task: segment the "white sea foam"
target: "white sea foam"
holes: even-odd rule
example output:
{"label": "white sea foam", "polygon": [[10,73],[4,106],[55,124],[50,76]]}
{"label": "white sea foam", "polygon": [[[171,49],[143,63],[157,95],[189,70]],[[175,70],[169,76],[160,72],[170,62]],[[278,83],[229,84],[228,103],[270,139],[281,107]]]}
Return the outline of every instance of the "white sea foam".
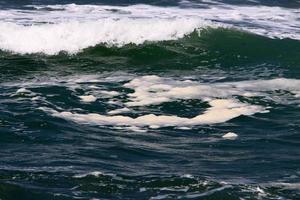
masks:
{"label": "white sea foam", "polygon": [[75,175],[72,177],[77,178],[84,178],[88,176],[93,176],[98,177],[102,175],[103,175],[105,174],[99,171],[95,171],[93,172],[82,174]]}
{"label": "white sea foam", "polygon": [[226,134],[222,136],[222,138],[227,139],[228,139],[232,140],[237,138],[239,136],[237,134],[232,132],[230,132],[226,133]]}
{"label": "white sea foam", "polygon": [[37,96],[31,98],[32,101],[36,101],[41,99],[41,97]]}
{"label": "white sea foam", "polygon": [[192,126],[204,124],[213,124],[225,122],[236,117],[243,115],[252,115],[256,113],[261,112],[264,110],[262,107],[238,102],[234,100],[230,99],[217,99],[209,102],[211,107],[207,109],[204,113],[199,115],[192,118],[185,118],[176,116],[166,115],[156,115],[152,114],[144,115],[134,118],[126,116],[118,115],[113,116],[101,115],[96,113],[82,114],[71,112],[59,112],[51,109],[45,108],[39,108],[45,111],[50,112],[53,116],[62,118],[80,123],[87,124],[101,125],[122,126],[134,127],[155,126],[156,128],[160,127],[181,126]]}
{"label": "white sea foam", "polygon": [[25,88],[21,88],[16,91],[17,94],[24,93],[31,93],[31,91]]}
{"label": "white sea foam", "polygon": [[130,109],[125,107],[126,108],[122,108],[114,110],[109,111],[108,114],[113,115],[123,113],[130,112],[131,110]]}
{"label": "white sea foam", "polygon": [[300,183],[290,183],[280,182],[277,182],[269,184],[274,187],[278,187],[287,189],[300,190]]}
{"label": "white sea foam", "polygon": [[[107,125],[115,127],[123,127],[135,131],[145,131],[144,127],[155,129],[162,127],[173,127],[185,129],[189,129],[196,125],[222,123],[242,115],[247,116],[259,113],[264,113],[269,112],[270,106],[264,107],[252,101],[242,102],[235,97],[239,96],[243,96],[248,99],[252,97],[259,97],[263,98],[267,101],[271,101],[282,104],[299,103],[300,80],[280,78],[269,80],[258,80],[231,82],[204,83],[190,80],[177,80],[173,78],[167,78],[151,75],[153,76],[144,76],[136,77],[122,86],[132,89],[134,93],[127,93],[127,99],[123,102],[119,100],[118,104],[125,107],[109,111],[105,114],[92,113],[84,114],[75,109],[68,111],[62,111],[46,108],[40,108],[56,117],[74,121],[78,123],[98,125]],[[137,107],[153,105],[180,100],[188,100],[191,99],[197,99],[207,103],[210,106],[204,111],[195,116],[190,118],[164,114],[158,115],[150,114],[142,114],[136,117],[122,115],[122,113],[134,112]],[[104,92],[100,86],[93,88],[89,88],[90,92],[94,94]],[[74,87],[78,79],[70,78],[67,82],[70,87]],[[289,101],[286,100],[285,93],[277,93],[281,90],[289,92]],[[96,82],[101,83],[103,80],[94,76],[92,84]],[[116,100],[117,96],[111,95],[106,103],[110,103],[113,99]],[[222,137],[226,138],[232,138],[236,136],[230,133]],[[85,101],[90,100],[94,96],[84,96]],[[79,87],[84,82],[80,81]],[[292,96],[295,100],[291,101]]]}
{"label": "white sea foam", "polygon": [[201,83],[194,81],[187,80],[183,81],[182,80],[178,81],[173,79],[154,76],[143,76],[134,79],[123,86],[133,89],[135,92],[128,95],[131,101],[127,102],[126,105],[130,107],[137,106],[143,106],[163,103],[164,102],[174,101],[180,99],[200,99],[204,101],[208,101],[217,98],[230,98],[233,96],[243,96],[247,97],[256,96],[265,96],[267,91],[284,90],[292,92],[296,98],[300,91],[300,80],[280,78],[269,80],[261,80],[218,83]]}
{"label": "white sea foam", "polygon": [[208,26],[216,26],[235,27],[258,34],[270,37],[287,38],[300,39],[300,31],[299,10],[278,7],[256,6],[241,6],[221,4],[207,5],[207,8],[160,7],[147,5],[117,6],[91,5],[81,5],[70,4],[66,5],[42,6],[34,6],[36,10],[25,10],[10,9],[0,10],[0,48],[4,50],[25,54],[26,53],[35,53],[56,54],[61,51],[65,51],[71,53],[75,53],[85,48],[91,47],[101,43],[112,45],[120,46],[131,43],[140,44],[146,41],[153,41],[172,40],[180,38],[199,28],[204,28]]}
{"label": "white sea foam", "polygon": [[36,95],[35,93],[30,90],[26,88],[21,88],[19,89],[13,94],[10,96],[16,96],[20,95],[23,96],[27,96],[32,97]]}
{"label": "white sea foam", "polygon": [[55,24],[34,25],[30,26],[17,25],[12,23],[0,23],[0,30],[6,30],[0,32],[0,48],[6,50],[24,54],[27,53],[35,53],[56,54],[61,51],[65,51],[71,53],[75,53],[85,48],[94,46],[101,43],[120,46],[131,43],[140,44],[146,41],[152,41],[171,40],[180,38],[193,31],[197,27],[202,25],[200,21],[192,19],[174,19],[176,20],[163,19],[158,21],[151,19],[103,19],[95,21],[83,22],[74,21]]}
{"label": "white sea foam", "polygon": [[91,95],[86,95],[84,96],[80,96],[78,97],[82,100],[80,101],[87,102],[93,102],[97,100],[97,98],[95,96]]}
{"label": "white sea foam", "polygon": [[116,91],[100,91],[101,94],[111,97],[118,96],[120,93]]}

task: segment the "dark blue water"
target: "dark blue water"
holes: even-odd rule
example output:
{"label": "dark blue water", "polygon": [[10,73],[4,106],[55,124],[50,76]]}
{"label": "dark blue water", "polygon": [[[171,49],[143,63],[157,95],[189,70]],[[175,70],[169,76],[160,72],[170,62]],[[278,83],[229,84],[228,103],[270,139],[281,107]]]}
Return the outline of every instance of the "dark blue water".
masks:
{"label": "dark blue water", "polygon": [[95,199],[300,199],[300,41],[299,1],[73,1],[49,1],[0,1],[0,200]]}

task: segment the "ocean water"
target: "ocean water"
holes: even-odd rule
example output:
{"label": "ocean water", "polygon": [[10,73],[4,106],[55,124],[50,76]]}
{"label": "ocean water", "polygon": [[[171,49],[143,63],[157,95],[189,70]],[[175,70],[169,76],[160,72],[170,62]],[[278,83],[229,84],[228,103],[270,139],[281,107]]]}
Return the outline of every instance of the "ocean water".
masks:
{"label": "ocean water", "polygon": [[227,200],[270,199],[291,200],[300,199],[300,2],[296,0],[283,1],[279,0],[192,0],[133,1],[125,0],[100,1],[42,0],[11,1],[0,0],[0,200],[37,200],[102,199],[192,199]]}

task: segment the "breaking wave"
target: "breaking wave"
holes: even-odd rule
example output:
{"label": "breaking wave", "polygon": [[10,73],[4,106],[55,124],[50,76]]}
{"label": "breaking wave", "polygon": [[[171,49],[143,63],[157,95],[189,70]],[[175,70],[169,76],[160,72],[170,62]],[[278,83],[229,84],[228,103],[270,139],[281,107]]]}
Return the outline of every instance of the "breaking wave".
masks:
{"label": "breaking wave", "polygon": [[199,31],[208,27],[224,27],[237,29],[272,38],[283,38],[300,39],[299,29],[300,25],[298,18],[299,10],[293,9],[261,6],[261,7],[222,5],[212,7],[192,9],[193,8],[167,7],[160,7],[145,5],[135,5],[123,7],[117,6],[81,5],[71,4],[67,5],[43,6],[36,6],[26,7],[27,10],[18,9],[0,10],[0,29],[5,31],[0,31],[0,49],[11,52],[23,54],[42,53],[50,55],[55,55],[62,51],[72,54],[76,53],[84,49],[101,44],[108,46],[116,46],[120,47],[129,44],[134,44],[138,45],[146,42],[154,42],[172,40],[176,40],[190,34],[195,30]]}

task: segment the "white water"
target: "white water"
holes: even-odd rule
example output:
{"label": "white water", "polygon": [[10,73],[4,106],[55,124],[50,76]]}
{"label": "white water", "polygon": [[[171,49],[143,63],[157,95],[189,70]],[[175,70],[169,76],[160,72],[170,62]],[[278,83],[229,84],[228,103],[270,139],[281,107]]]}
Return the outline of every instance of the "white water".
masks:
{"label": "white water", "polygon": [[0,10],[0,49],[23,54],[30,53],[43,53],[51,55],[64,51],[71,53],[76,53],[86,48],[94,46],[101,43],[104,43],[109,46],[113,45],[122,46],[131,43],[136,44],[140,44],[146,41],[153,41],[174,40],[181,38],[195,30],[205,28],[209,26],[218,27],[233,27],[269,37],[300,39],[300,22],[299,18],[300,12],[298,9],[292,9],[275,7],[257,6],[235,6],[222,4],[204,8],[159,7],[147,5],[135,5],[123,7],[119,6],[81,5],[70,4],[66,5],[44,6],[34,6],[35,10],[20,10],[14,9]]}
{"label": "white water", "polygon": [[96,114],[98,113],[81,114],[69,112],[57,112],[57,111],[45,108],[40,108],[43,110],[51,113],[53,116],[75,121],[76,122],[85,124],[104,125],[119,126],[142,127],[146,126],[158,128],[160,127],[179,126],[192,126],[204,124],[213,124],[225,122],[229,120],[237,117],[243,115],[252,115],[259,112],[264,112],[263,108],[259,106],[255,106],[242,103],[236,101],[231,99],[227,100],[216,99],[209,102],[211,107],[204,113],[192,118],[185,118],[176,116],[158,115],[151,114],[145,115],[135,118],[119,115],[111,116]]}
{"label": "white water", "polygon": [[200,99],[204,101],[210,101],[217,98],[232,98],[232,96],[255,97],[267,97],[270,99],[279,103],[284,103],[280,97],[266,94],[267,92],[279,90],[282,90],[291,92],[295,98],[299,98],[300,90],[300,80],[280,78],[268,80],[258,80],[234,82],[210,83],[200,83],[196,81],[186,80],[176,80],[168,78],[164,78],[155,75],[151,76],[146,76],[138,77],[127,83],[123,86],[133,89],[135,92],[128,95],[131,101],[125,103],[128,106],[141,106],[159,104],[166,102],[175,101],[181,99]]}
{"label": "white water", "polygon": [[[126,99],[122,100],[117,96],[103,96],[103,88],[93,87],[89,87],[92,84],[102,84],[105,79],[93,77],[92,82],[84,82],[85,78],[81,77],[77,79],[73,78],[65,80],[69,88],[80,88],[84,90],[88,88],[87,93],[102,102],[106,102],[109,105],[116,104],[121,108],[112,110],[107,110],[107,113],[100,114],[96,112],[81,113],[77,108],[66,110],[59,108],[55,109],[45,107],[39,108],[55,117],[63,118],[69,120],[82,124],[87,124],[118,127],[128,127],[137,131],[144,127],[148,127],[152,129],[163,127],[175,127],[185,129],[189,129],[196,125],[223,123],[234,118],[244,115],[248,116],[260,113],[268,113],[272,108],[267,104],[281,104],[285,105],[294,104],[300,105],[300,80],[279,78],[278,79],[245,81],[216,83],[202,83],[197,81],[187,80],[176,80],[172,78],[165,78],[157,76],[139,76],[119,87],[131,88],[134,93],[119,93],[119,95],[125,95]],[[152,105],[160,105],[161,103],[193,99],[198,99],[210,105],[207,109],[195,116],[189,117],[182,117],[174,115],[169,115],[165,113],[156,114],[150,113],[145,113],[141,114],[136,117],[131,117],[125,114],[135,113],[142,107]],[[286,91],[288,95],[278,93],[279,90]],[[238,97],[242,97],[249,100],[240,101]],[[258,98],[265,102],[263,106],[257,99]],[[38,87],[39,83],[33,83],[34,87]],[[42,88],[47,86],[41,83]],[[255,101],[251,100],[255,96]],[[98,103],[90,101],[90,103]]]}

